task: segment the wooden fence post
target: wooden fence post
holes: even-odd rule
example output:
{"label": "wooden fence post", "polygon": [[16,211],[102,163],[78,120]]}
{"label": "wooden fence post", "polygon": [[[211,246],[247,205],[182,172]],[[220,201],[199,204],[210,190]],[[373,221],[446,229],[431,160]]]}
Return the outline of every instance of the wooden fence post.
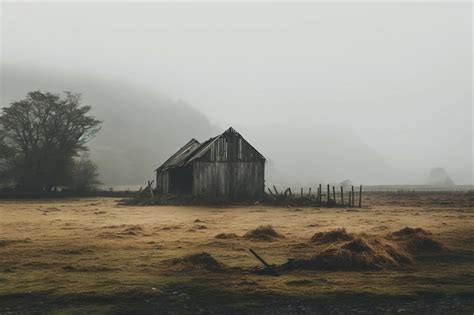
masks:
{"label": "wooden fence post", "polygon": [[344,205],[343,190],[343,186],[340,187],[341,193],[341,203],[343,207]]}
{"label": "wooden fence post", "polygon": [[352,203],[351,206],[354,207],[354,186],[352,186],[351,191],[352,195],[351,199]]}
{"label": "wooden fence post", "polygon": [[303,188],[301,186],[301,198],[303,198]]}
{"label": "wooden fence post", "polygon": [[362,202],[362,185],[360,185],[359,200],[359,208],[361,208]]}
{"label": "wooden fence post", "polygon": [[322,186],[323,185],[319,184],[319,202],[322,202]]}
{"label": "wooden fence post", "polygon": [[276,195],[278,195],[278,192],[275,186],[276,185],[273,185],[273,189],[274,189]]}
{"label": "wooden fence post", "polygon": [[333,199],[335,205],[336,203],[336,199],[335,186],[332,186],[333,192]]}
{"label": "wooden fence post", "polygon": [[330,198],[330,186],[331,185],[327,184],[327,198],[326,199],[329,204]]}
{"label": "wooden fence post", "polygon": [[311,187],[309,187],[309,190],[308,195],[310,199],[311,197]]}

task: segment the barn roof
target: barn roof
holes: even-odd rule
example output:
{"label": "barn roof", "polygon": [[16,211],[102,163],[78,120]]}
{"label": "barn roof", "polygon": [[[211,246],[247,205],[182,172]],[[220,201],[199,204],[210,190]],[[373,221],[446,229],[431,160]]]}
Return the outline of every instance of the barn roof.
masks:
{"label": "barn roof", "polygon": [[[194,160],[199,158],[207,152],[213,142],[218,141],[216,140],[228,133],[239,133],[231,127],[225,131],[225,132],[202,143],[199,143],[196,139],[192,139],[188,142],[167,160],[159,167],[154,171],[164,171],[168,169],[177,167],[181,167],[186,165]],[[265,159],[255,148],[249,144],[259,155],[260,158]]]}

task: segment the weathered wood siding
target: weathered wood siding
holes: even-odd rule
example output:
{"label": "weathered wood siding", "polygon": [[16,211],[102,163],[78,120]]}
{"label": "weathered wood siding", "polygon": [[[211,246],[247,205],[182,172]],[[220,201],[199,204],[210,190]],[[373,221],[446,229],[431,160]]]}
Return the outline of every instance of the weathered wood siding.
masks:
{"label": "weathered wood siding", "polygon": [[265,158],[244,139],[236,132],[232,129],[230,129],[214,141],[203,155],[198,160],[194,161],[193,180],[193,194],[197,196],[203,196],[212,198],[227,199],[234,199],[257,198],[262,196],[264,192],[264,172]]}
{"label": "weathered wood siding", "polygon": [[191,194],[198,196],[220,199],[253,199],[261,197],[264,193],[264,184],[265,158],[237,132],[232,127],[224,133],[201,144],[194,140],[189,142],[167,161],[161,171],[157,172],[156,186],[159,193],[166,193]]}
{"label": "weathered wood siding", "polygon": [[156,188],[157,192],[162,193],[168,193],[169,191],[169,172],[167,171],[163,172],[157,172],[156,177]]}
{"label": "weathered wood siding", "polygon": [[234,161],[236,162],[199,161],[194,162],[193,183],[193,195],[222,199],[242,199],[249,198],[251,199],[261,197],[264,191],[264,161],[244,162]]}
{"label": "weathered wood siding", "polygon": [[203,156],[198,160],[205,161],[247,161],[251,162],[264,160],[264,158],[243,138],[237,133],[229,133],[224,134],[211,144],[209,148]]}

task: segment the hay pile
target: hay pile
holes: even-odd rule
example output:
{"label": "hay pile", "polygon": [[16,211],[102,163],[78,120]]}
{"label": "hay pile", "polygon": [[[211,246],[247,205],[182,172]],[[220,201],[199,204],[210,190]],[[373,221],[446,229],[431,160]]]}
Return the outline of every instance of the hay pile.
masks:
{"label": "hay pile", "polygon": [[431,233],[421,229],[404,228],[404,229],[382,236],[374,235],[370,235],[363,233],[349,233],[344,229],[339,229],[326,232],[320,232],[315,234],[309,241],[318,245],[317,251],[308,259],[289,259],[287,262],[275,268],[280,271],[300,269],[311,270],[358,271],[364,270],[396,269],[401,267],[408,266],[412,264],[416,256],[428,252],[434,252],[442,250],[446,248],[440,243],[432,238]]}
{"label": "hay pile", "polygon": [[255,229],[251,230],[244,234],[243,238],[248,240],[257,241],[274,241],[278,239],[284,238],[284,235],[281,234],[277,232],[276,231],[271,225],[262,225]]}
{"label": "hay pile", "polygon": [[344,228],[340,228],[342,229],[337,229],[325,232],[319,232],[313,235],[310,241],[314,243],[325,243],[341,241],[345,241],[352,240],[353,236],[348,233],[347,232]]}
{"label": "hay pile", "polygon": [[184,256],[180,258],[171,259],[164,262],[169,265],[172,269],[179,271],[206,271],[221,272],[227,270],[227,266],[217,260],[211,255],[205,252],[201,252],[203,253],[198,253]]}
{"label": "hay pile", "polygon": [[144,227],[141,225],[137,225],[123,224],[121,225],[113,225],[103,226],[102,228],[108,230],[103,232],[98,235],[99,238],[114,239],[118,239],[131,236],[135,236],[146,235],[144,232]]}
{"label": "hay pile", "polygon": [[424,230],[420,228],[414,228],[407,227],[395,232],[387,234],[387,238],[392,240],[404,246],[407,251],[415,255],[424,253],[429,252],[439,252],[447,249],[443,244],[438,241],[434,240],[431,232]]}

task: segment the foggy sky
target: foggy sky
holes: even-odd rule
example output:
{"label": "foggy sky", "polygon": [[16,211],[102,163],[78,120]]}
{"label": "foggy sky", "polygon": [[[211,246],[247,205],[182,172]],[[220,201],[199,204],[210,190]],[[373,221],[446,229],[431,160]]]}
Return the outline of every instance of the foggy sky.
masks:
{"label": "foggy sky", "polygon": [[130,82],[187,102],[203,113],[217,127],[239,126],[240,131],[273,124],[335,127],[348,130],[381,155],[393,169],[403,174],[408,182],[435,167],[444,167],[457,183],[472,183],[473,148],[472,125],[472,5],[468,3],[369,3],[257,4],[114,4],[44,4],[2,4],[1,55],[2,65],[11,64],[38,66]]}

